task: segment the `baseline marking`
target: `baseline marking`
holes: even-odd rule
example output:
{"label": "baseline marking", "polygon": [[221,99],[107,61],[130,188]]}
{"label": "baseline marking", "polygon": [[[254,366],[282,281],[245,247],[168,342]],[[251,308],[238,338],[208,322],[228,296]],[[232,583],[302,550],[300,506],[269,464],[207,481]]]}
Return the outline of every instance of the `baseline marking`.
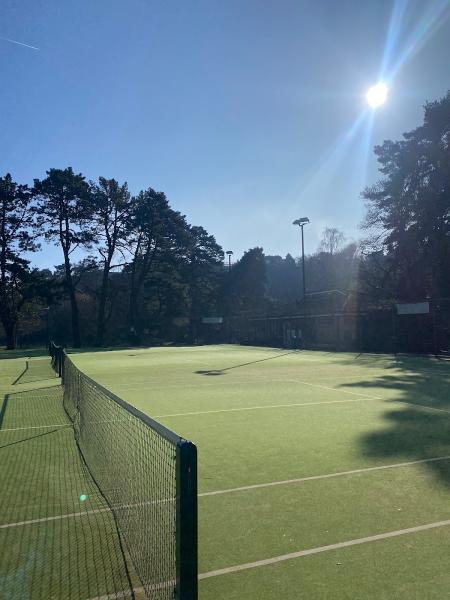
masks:
{"label": "baseline marking", "polygon": [[339,477],[356,474],[382,470],[398,468],[433,462],[450,460],[450,455],[446,456],[436,457],[386,465],[383,465],[327,474],[311,476],[306,477],[252,485],[213,491],[209,492],[204,492],[197,495],[200,497],[212,496],[251,490],[298,483]]}
{"label": "baseline marking", "polygon": [[[271,565],[286,561],[326,552],[350,547],[397,537],[414,533],[450,526],[450,520],[445,520],[417,526],[351,540],[295,552],[257,561],[231,566],[199,574],[198,578],[200,581],[210,578],[234,573],[259,567]],[[126,591],[121,591],[116,596],[106,595],[93,598],[90,600],[109,600],[113,598],[129,597],[130,592]],[[144,589],[135,587],[134,592],[139,593]],[[166,585],[164,583],[154,586],[160,589]]]}
{"label": "baseline marking", "polygon": [[378,398],[372,397],[365,397],[361,398],[320,402],[298,403],[270,405],[266,405],[247,407],[243,407],[205,411],[198,411],[192,412],[157,415],[153,418],[160,418],[184,416],[206,414],[233,412],[280,408],[306,406],[314,406],[327,405],[337,403],[343,403],[373,400],[378,400]]}
{"label": "baseline marking", "polygon": [[450,526],[450,520],[446,520],[383,533],[371,536],[350,540],[343,542],[328,545],[290,553],[270,558],[219,569],[200,574],[198,579],[200,580],[264,566],[270,565],[297,558],[345,548],[353,546],[387,539],[409,534],[438,528]]}
{"label": "baseline marking", "polygon": [[35,429],[49,428],[62,427],[69,427],[72,425],[67,423],[65,424],[43,425],[37,426],[30,426],[24,427],[10,428],[0,429],[0,434],[4,432],[18,431],[22,430]]}

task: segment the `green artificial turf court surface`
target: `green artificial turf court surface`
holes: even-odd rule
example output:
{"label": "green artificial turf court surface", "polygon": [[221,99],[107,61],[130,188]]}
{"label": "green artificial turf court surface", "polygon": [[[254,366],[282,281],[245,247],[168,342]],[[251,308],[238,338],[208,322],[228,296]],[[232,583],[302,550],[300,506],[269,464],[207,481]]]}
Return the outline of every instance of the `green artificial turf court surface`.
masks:
{"label": "green artificial turf court surface", "polygon": [[62,390],[47,357],[35,358],[18,353],[19,357],[14,359],[14,353],[0,353],[0,600],[86,600],[99,597],[111,597],[119,591],[131,590],[122,550],[113,517],[79,456],[71,424],[62,408]]}
{"label": "green artificial turf court surface", "polygon": [[[137,349],[71,355],[79,368],[132,404],[197,444],[199,453],[199,545],[200,599],[371,599],[450,598],[450,514],[450,366],[444,359],[327,353],[232,346]],[[129,592],[129,581],[117,533],[111,515],[79,457],[69,422],[61,406],[61,390],[47,358],[25,353],[0,355],[0,390],[2,401],[0,416],[0,598],[70,598],[82,600]],[[433,528],[416,531],[410,529],[429,525]]]}
{"label": "green artificial turf court surface", "polygon": [[[284,560],[284,555],[450,520],[450,365],[445,361],[432,358],[296,351],[224,345],[220,346],[138,349],[72,355],[77,366],[104,386],[199,446],[199,563],[201,599],[363,599],[450,598],[450,526],[443,523],[434,529],[412,532]],[[260,561],[268,563],[239,570],[239,566]]]}

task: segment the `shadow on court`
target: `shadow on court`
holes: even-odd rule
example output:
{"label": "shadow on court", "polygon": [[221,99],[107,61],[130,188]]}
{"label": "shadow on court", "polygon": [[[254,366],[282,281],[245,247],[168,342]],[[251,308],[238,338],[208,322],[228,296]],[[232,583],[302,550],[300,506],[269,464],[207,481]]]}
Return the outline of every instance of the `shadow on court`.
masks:
{"label": "shadow on court", "polygon": [[[385,400],[386,410],[384,414],[385,428],[376,430],[365,435],[360,441],[362,454],[395,462],[450,456],[450,366],[446,361],[441,362],[431,358],[399,356],[390,364],[385,366],[385,375],[369,377],[371,367],[377,367],[376,361],[367,361],[364,356],[364,365],[369,370],[367,379],[341,384],[336,388],[372,390],[374,394],[382,396],[385,390],[387,394],[394,392],[395,398]],[[423,467],[431,470],[444,483],[450,487],[450,460],[423,463]],[[399,404],[404,403],[404,407],[399,409]]]}
{"label": "shadow on court", "polygon": [[36,383],[48,380],[53,380],[58,378],[48,359],[35,358],[37,359],[31,359],[26,361],[26,365],[23,371],[16,379],[13,383],[13,385],[20,385],[30,383]]}
{"label": "shadow on court", "polygon": [[54,386],[5,395],[0,411],[0,542],[0,598],[23,598],[29,600],[60,598],[79,600],[102,597],[133,598],[130,576],[113,516],[81,459],[76,445],[72,426],[63,408],[61,386]]}
{"label": "shadow on court", "polygon": [[225,375],[227,371],[251,365],[258,363],[272,360],[280,358],[288,355],[295,354],[299,353],[299,350],[293,350],[291,351],[277,354],[273,356],[232,366],[221,369],[203,370],[199,370],[195,371],[195,374],[210,376],[214,376]]}

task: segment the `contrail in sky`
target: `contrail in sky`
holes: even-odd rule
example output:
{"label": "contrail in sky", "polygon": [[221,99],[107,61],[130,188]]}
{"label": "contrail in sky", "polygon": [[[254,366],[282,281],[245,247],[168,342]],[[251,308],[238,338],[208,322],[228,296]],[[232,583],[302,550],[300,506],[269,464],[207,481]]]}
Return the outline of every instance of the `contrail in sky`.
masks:
{"label": "contrail in sky", "polygon": [[11,43],[19,45],[35,50],[39,51],[40,49],[34,46],[24,43],[11,39],[1,36],[0,35],[0,39]]}

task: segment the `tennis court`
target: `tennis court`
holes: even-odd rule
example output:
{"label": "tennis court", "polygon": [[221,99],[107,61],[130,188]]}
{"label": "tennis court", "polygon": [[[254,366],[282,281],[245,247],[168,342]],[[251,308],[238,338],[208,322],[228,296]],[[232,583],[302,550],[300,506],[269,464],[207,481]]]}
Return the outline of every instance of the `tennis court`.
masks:
{"label": "tennis court", "polygon": [[[343,354],[232,346],[208,346],[191,348],[160,348],[74,354],[70,357],[81,370],[131,404],[198,445],[199,478],[199,566],[201,599],[398,599],[447,597],[450,581],[450,367],[445,361],[430,358]],[[0,439],[3,453],[1,523],[20,525],[0,528],[2,538],[2,589],[15,592],[28,589],[30,598],[95,598],[128,596],[131,583],[113,519],[78,456],[67,417],[62,409],[59,382],[48,368],[48,358],[1,360],[3,403]],[[32,594],[25,584],[30,581],[40,581]]]}
{"label": "tennis court", "polygon": [[68,599],[79,600],[100,597],[129,598],[132,585],[113,517],[79,455],[71,424],[63,409],[61,387],[47,357],[3,359],[0,366],[0,392],[1,396],[0,425],[0,599],[53,600]]}
{"label": "tennis court", "polygon": [[73,360],[83,371],[121,397],[198,445],[199,459],[199,551],[200,599],[277,598],[446,598],[450,584],[450,367],[445,361],[429,358],[342,354],[231,346],[209,346],[192,348],[160,348],[75,355]]}

